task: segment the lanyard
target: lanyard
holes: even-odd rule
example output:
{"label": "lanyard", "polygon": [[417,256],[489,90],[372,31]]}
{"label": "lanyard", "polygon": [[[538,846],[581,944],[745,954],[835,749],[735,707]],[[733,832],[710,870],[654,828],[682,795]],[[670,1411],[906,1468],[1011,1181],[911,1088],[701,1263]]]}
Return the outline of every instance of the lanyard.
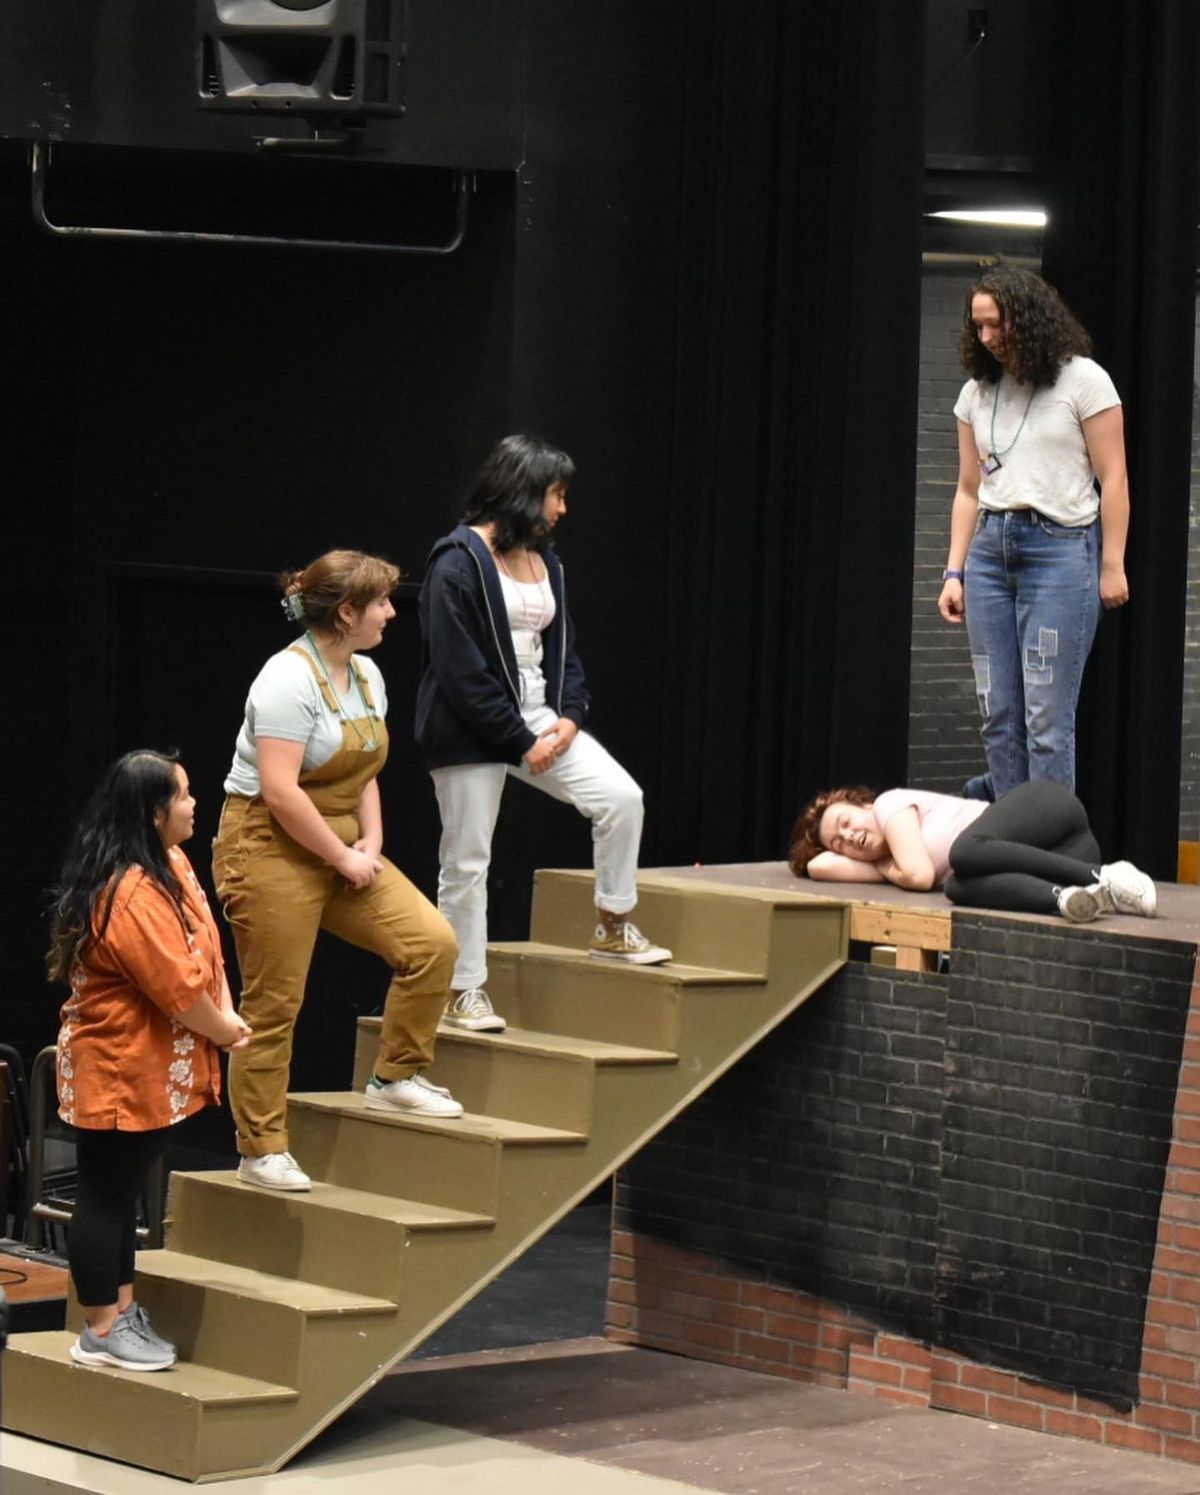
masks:
{"label": "lanyard", "polygon": [[995,426],[1001,380],[997,380],[995,389],[991,419],[989,460],[995,460],[1008,454],[1015,446],[1025,426],[1036,390],[1036,386],[1031,389],[1025,411],[1012,441],[1001,452],[996,446]]}

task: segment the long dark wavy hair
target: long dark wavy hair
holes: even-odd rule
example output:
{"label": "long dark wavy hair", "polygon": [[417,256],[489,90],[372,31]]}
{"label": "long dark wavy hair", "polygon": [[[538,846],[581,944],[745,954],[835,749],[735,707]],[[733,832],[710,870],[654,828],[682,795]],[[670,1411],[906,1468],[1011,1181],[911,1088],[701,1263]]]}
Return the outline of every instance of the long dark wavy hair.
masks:
{"label": "long dark wavy hair", "polygon": [[[1091,356],[1092,339],[1061,299],[1056,289],[1031,270],[1002,262],[982,272],[967,294],[960,338],[960,359],[967,376],[995,384],[1006,369],[1019,381],[1039,388],[1054,385],[1064,362],[1074,355]],[[993,296],[1001,315],[1006,363],[1002,364],[982,345],[972,321],[971,304],[977,293]]]}
{"label": "long dark wavy hair", "polygon": [[485,460],[476,477],[463,518],[465,524],[494,526],[495,547],[503,554],[517,546],[544,550],[549,533],[542,514],[547,489],[556,483],[569,484],[575,473],[574,463],[566,453],[537,438],[516,433],[501,440]]}
{"label": "long dark wavy hair", "polygon": [[820,840],[820,824],[825,812],[831,804],[841,802],[864,807],[873,803],[877,796],[875,791],[863,786],[854,786],[823,791],[800,814],[791,832],[788,863],[796,876],[806,875],[808,863],[826,848]]}
{"label": "long dark wavy hair", "polygon": [[186,930],[182,886],[173,870],[155,820],[157,812],[166,810],[177,792],[176,755],[141,748],[126,754],[109,767],[87,804],[67,849],[60,878],[51,895],[51,940],[47,956],[49,979],[69,982],[75,966],[86,961],[107,930],[117,889],[125,870],[138,866],[169,895]]}

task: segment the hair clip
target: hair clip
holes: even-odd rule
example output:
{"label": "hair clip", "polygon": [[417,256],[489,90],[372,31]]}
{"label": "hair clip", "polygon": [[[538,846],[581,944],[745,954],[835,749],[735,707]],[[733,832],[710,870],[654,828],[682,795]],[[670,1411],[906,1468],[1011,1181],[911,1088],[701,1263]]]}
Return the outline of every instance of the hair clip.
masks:
{"label": "hair clip", "polygon": [[294,622],[301,622],[305,615],[305,609],[303,595],[298,591],[286,595],[282,598],[280,604],[288,619]]}

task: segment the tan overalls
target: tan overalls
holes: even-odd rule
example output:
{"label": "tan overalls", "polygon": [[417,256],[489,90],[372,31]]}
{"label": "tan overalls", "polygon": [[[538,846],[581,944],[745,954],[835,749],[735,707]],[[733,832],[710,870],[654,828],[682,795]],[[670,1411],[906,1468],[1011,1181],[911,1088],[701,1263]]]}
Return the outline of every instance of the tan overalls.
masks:
{"label": "tan overalls", "polygon": [[[234,934],[242,980],[241,1015],[254,1032],[248,1047],[230,1055],[230,1096],[241,1154],[256,1157],[289,1150],[286,1103],[294,1024],[300,1008],[318,928],[381,956],[394,969],[384,1011],[376,1075],[386,1081],[408,1077],[431,1062],[437,1023],[445,1005],[456,956],[455,935],[444,917],[389,860],[369,887],[353,889],[332,867],[297,843],[274,819],[261,797],[228,796],[214,844],[213,872],[218,895]],[[381,718],[360,718],[357,725],[367,739],[375,729],[379,746],[368,750],[350,720],[342,720],[343,745],[327,763],[301,774],[298,781],[337,836],[349,846],[360,836],[357,808],[366,787],[382,768],[389,748],[386,727]],[[325,702],[335,713],[344,714],[330,683],[308,652],[297,649],[312,667]],[[375,711],[368,683],[352,660],[368,709]]]}

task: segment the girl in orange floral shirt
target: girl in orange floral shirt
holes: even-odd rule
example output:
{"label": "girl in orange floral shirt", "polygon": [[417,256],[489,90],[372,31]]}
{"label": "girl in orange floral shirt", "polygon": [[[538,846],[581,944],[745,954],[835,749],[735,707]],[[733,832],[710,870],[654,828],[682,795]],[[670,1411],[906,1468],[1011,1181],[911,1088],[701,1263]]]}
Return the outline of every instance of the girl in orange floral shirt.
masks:
{"label": "girl in orange floral shirt", "polygon": [[146,1371],[168,1369],[176,1360],[175,1348],[155,1332],[133,1294],[137,1198],[149,1168],[164,1153],[170,1127],[220,1098],[219,1048],[239,1048],[250,1031],[232,1009],[218,934],[203,891],[180,844],[193,834],[194,801],[182,766],[161,754],[143,750],[126,754],[108,770],[85,811],[68,851],[53,908],[50,977],[71,983],[58,1038],[59,1114],[76,1128],[78,1192],[68,1238],[69,1265],[86,1325],[70,1351],[76,1362]]}

